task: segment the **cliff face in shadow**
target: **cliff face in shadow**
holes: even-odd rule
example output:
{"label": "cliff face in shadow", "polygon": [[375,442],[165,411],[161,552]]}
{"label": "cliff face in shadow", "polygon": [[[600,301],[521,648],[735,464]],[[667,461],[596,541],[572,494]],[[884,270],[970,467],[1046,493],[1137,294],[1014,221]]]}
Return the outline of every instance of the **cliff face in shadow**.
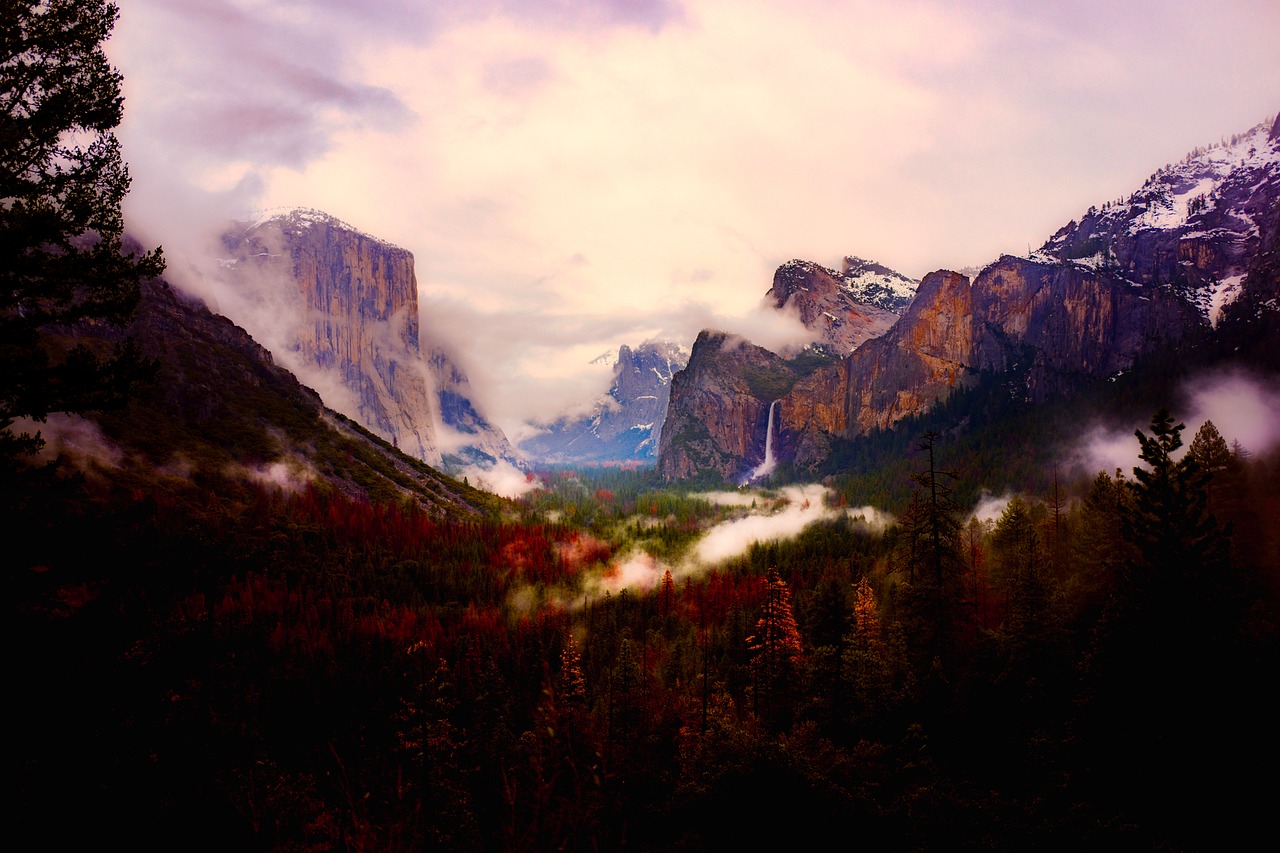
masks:
{"label": "cliff face in shadow", "polygon": [[772,401],[781,398],[798,378],[793,368],[781,357],[740,337],[720,332],[703,331],[696,340],[687,367],[675,375],[659,450],[659,471],[666,480],[681,480],[708,473],[723,479],[734,479],[764,460],[768,410]]}

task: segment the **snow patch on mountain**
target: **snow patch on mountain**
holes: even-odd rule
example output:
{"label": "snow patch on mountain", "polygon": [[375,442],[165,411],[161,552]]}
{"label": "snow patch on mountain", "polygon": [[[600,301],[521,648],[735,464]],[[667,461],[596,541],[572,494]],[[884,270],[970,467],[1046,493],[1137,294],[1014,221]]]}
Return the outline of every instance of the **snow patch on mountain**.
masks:
{"label": "snow patch on mountain", "polygon": [[1216,283],[1210,291],[1208,309],[1208,315],[1211,323],[1216,327],[1221,317],[1223,309],[1232,302],[1240,293],[1241,285],[1245,276],[1241,274],[1228,277]]}
{"label": "snow patch on mountain", "polygon": [[844,289],[857,301],[898,312],[904,309],[915,295],[919,282],[879,264],[853,256],[846,256],[842,262],[841,275]]}
{"label": "snow patch on mountain", "polygon": [[245,229],[246,233],[268,222],[277,221],[301,229],[309,228],[318,225],[325,225],[354,234],[382,245],[394,248],[402,248],[388,241],[357,228],[326,212],[312,208],[301,206],[279,206],[255,211],[251,222]]}

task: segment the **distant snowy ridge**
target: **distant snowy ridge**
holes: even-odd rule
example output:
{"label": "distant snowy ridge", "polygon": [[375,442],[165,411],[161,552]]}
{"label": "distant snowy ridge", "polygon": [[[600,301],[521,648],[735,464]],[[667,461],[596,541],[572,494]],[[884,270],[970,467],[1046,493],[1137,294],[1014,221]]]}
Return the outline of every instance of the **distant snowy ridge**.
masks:
{"label": "distant snowy ridge", "polygon": [[1245,132],[1193,150],[1181,160],[1158,169],[1133,193],[1090,209],[1077,221],[1070,221],[1027,259],[1041,263],[1069,263],[1129,281],[1135,287],[1160,286],[1177,290],[1209,324],[1216,325],[1224,308],[1240,294],[1246,260],[1258,251],[1263,223],[1274,216],[1280,193],[1280,136],[1274,116]]}
{"label": "distant snowy ridge", "polygon": [[[841,269],[837,270],[809,261],[794,259],[782,264],[775,275],[775,286],[780,277],[785,278],[795,274],[802,276],[822,273],[837,281],[841,290],[853,301],[897,313],[902,311],[915,295],[919,282],[881,265],[852,256],[845,256],[842,261]],[[795,290],[808,291],[807,286],[797,286]]]}
{"label": "distant snowy ridge", "polygon": [[845,288],[857,301],[897,311],[902,310],[914,297],[920,282],[881,265],[853,256],[847,256],[842,260],[841,275]]}

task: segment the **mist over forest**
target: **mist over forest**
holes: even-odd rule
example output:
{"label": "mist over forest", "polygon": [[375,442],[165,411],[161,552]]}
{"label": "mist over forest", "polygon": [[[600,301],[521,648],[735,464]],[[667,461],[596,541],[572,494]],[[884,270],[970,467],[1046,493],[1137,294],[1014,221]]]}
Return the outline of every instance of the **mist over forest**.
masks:
{"label": "mist over forest", "polygon": [[[477,352],[451,353],[473,328],[460,320],[437,340],[421,318],[413,254],[318,211],[297,209],[225,231],[205,273],[149,238],[166,210],[179,248],[196,242],[191,198],[156,201],[141,235],[127,228],[123,207],[131,189],[121,77],[105,51],[122,11],[106,0],[20,0],[0,30],[0,485],[7,623],[16,638],[10,750],[15,835],[53,845],[282,851],[688,851],[851,844],[891,850],[1238,850],[1271,836],[1280,705],[1280,273],[1280,120],[1273,118],[1159,168],[1139,190],[1073,218],[1036,251],[917,280],[847,255],[840,271],[797,259],[775,267],[772,289],[732,334],[711,327],[727,315],[694,302],[654,310],[696,336],[692,349],[657,339],[620,347],[607,393],[575,402],[531,384],[543,457],[522,454],[487,409],[497,386],[471,385]],[[206,145],[265,150],[303,173],[338,135],[327,123],[356,114],[379,134],[417,125],[409,96],[316,69],[317,58],[358,56],[312,39],[282,73],[268,45],[309,14],[321,34],[360,11],[369,32],[453,55],[459,32],[486,35],[477,55],[532,27],[579,59],[607,35],[624,56],[666,37],[704,44],[694,9],[667,2],[566,7],[502,2],[485,11],[330,4],[305,15],[287,4],[197,3],[191,13],[219,35],[254,22],[228,86],[269,71],[331,113],[254,110],[263,127],[218,126]],[[552,275],[494,310],[483,293],[447,319],[506,316],[500,367],[526,332],[546,347],[590,313],[535,330],[519,300],[564,297]],[[487,67],[477,104],[560,92],[556,68],[533,55]],[[751,44],[771,27],[808,26],[809,4],[784,20],[744,6],[735,37]],[[249,193],[262,166],[246,160],[202,179]],[[172,11],[144,2],[119,50],[136,59],[142,22]],[[579,287],[593,262],[575,253],[563,270]],[[674,51],[675,68],[706,68],[700,51]],[[700,287],[716,277],[701,265],[676,278]],[[711,228],[727,246],[750,246],[744,234]],[[409,62],[399,41],[386,50],[388,68]],[[613,313],[610,335],[645,326]],[[256,107],[281,94],[264,83]]]}

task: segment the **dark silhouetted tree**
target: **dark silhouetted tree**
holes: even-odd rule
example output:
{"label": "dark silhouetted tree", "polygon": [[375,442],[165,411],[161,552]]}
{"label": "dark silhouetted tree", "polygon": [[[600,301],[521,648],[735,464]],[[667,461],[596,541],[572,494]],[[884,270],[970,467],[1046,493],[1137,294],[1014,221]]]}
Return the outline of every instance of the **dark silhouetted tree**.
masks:
{"label": "dark silhouetted tree", "polygon": [[1187,456],[1193,459],[1204,474],[1208,496],[1208,509],[1222,522],[1232,522],[1240,512],[1240,497],[1243,490],[1243,462],[1230,448],[1211,420],[1206,420],[1197,432],[1188,449]]}
{"label": "dark silhouetted tree", "polygon": [[1194,584],[1203,580],[1205,571],[1221,567],[1226,555],[1225,540],[1208,510],[1207,478],[1197,458],[1190,454],[1175,460],[1175,452],[1182,446],[1181,433],[1186,424],[1174,424],[1168,409],[1162,409],[1152,418],[1151,437],[1136,429],[1141,450],[1140,457],[1147,466],[1134,468],[1133,499],[1124,516],[1126,538],[1136,547],[1138,553],[1131,563],[1131,579],[1145,588],[1154,576],[1162,579],[1160,586]]}
{"label": "dark silhouetted tree", "polygon": [[924,435],[917,449],[926,453],[928,468],[911,476],[917,488],[910,513],[911,528],[905,531],[910,550],[911,582],[904,591],[903,604],[907,611],[906,626],[923,664],[931,668],[954,652],[967,605],[963,579],[966,564],[962,552],[958,508],[951,496],[956,475],[937,468],[935,453],[938,434],[930,431]]}
{"label": "dark silhouetted tree", "polygon": [[121,322],[129,316],[139,297],[141,281],[163,271],[161,252],[125,255],[121,204],[131,183],[114,131],[122,117],[121,75],[108,64],[103,47],[118,15],[117,7],[104,0],[16,0],[5,3],[0,32],[0,273],[0,443],[6,459],[41,447],[39,435],[11,433],[15,420],[24,416],[42,422],[50,412],[86,412],[118,403],[137,372],[139,360],[127,342],[99,350],[60,344],[52,333],[82,321]]}

